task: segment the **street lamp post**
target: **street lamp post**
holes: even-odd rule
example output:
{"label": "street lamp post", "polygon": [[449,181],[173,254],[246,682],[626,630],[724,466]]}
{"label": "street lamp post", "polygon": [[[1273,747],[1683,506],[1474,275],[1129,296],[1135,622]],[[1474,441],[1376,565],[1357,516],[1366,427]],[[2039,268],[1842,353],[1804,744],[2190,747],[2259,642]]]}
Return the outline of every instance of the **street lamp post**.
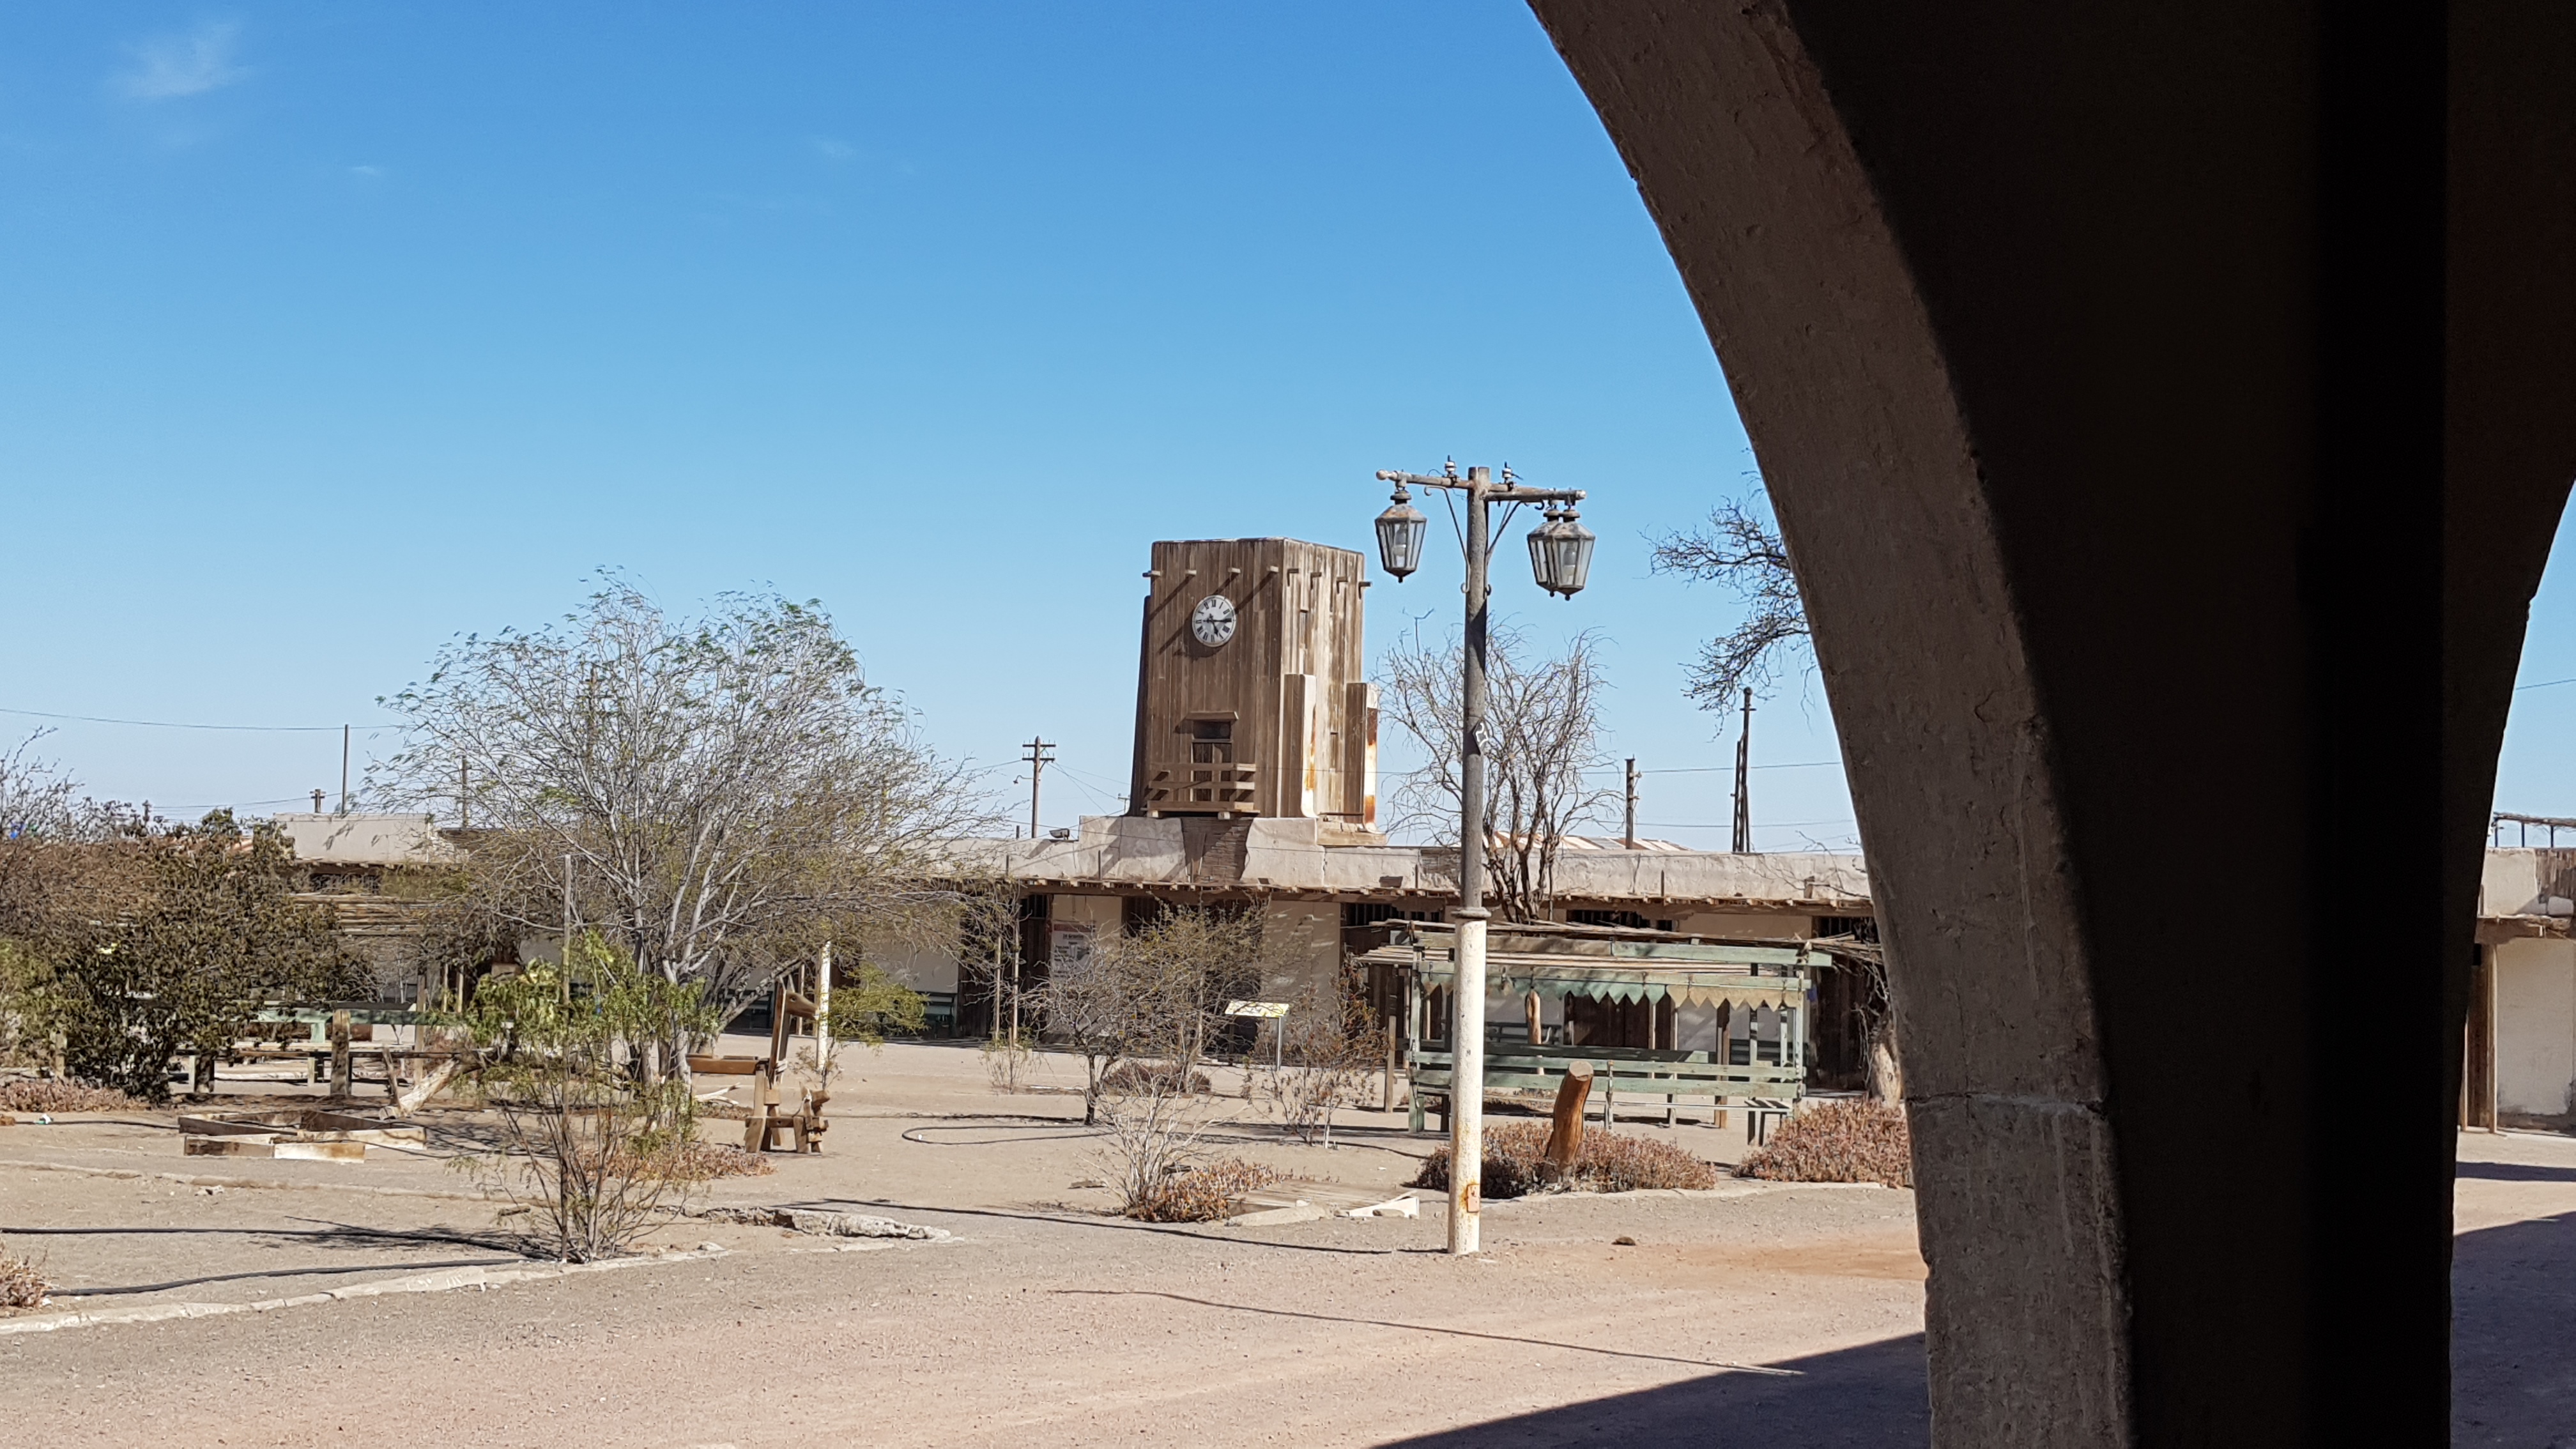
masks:
{"label": "street lamp post", "polygon": [[1567,598],[1584,588],[1595,537],[1575,520],[1584,492],[1526,488],[1504,467],[1499,483],[1487,467],[1470,467],[1462,478],[1453,462],[1439,476],[1380,471],[1376,478],[1396,485],[1390,506],[1376,521],[1382,564],[1400,582],[1419,567],[1428,520],[1409,503],[1412,486],[1465,494],[1465,629],[1462,689],[1460,861],[1450,1041],[1453,1063],[1450,1103],[1451,1153],[1448,1252],[1473,1255],[1480,1247],[1482,1104],[1485,1026],[1487,909],[1482,905],[1486,840],[1483,728],[1487,699],[1492,504],[1545,504],[1545,522],[1528,536],[1534,575],[1541,588]]}

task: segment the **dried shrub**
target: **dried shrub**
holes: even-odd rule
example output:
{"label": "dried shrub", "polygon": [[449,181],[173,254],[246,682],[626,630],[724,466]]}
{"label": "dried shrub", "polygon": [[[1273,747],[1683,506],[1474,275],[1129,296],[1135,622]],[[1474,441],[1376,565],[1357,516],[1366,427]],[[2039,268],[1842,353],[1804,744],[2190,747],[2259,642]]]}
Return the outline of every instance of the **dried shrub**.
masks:
{"label": "dried shrub", "polygon": [[1867,1100],[1825,1103],[1789,1117],[1772,1135],[1768,1145],[1747,1156],[1737,1169],[1739,1176],[1779,1181],[1860,1183],[1875,1182],[1897,1187],[1913,1186],[1909,1130],[1901,1107]]}
{"label": "dried shrub", "polygon": [[720,1178],[771,1175],[777,1168],[767,1157],[730,1144],[712,1143],[693,1139],[663,1147],[656,1170],[673,1181],[696,1183]]}
{"label": "dried shrub", "polygon": [[[1489,1199],[1519,1197],[1539,1187],[1539,1175],[1546,1166],[1543,1154],[1548,1128],[1528,1123],[1489,1124],[1483,1134],[1483,1165],[1480,1179],[1482,1196]],[[1406,1186],[1446,1191],[1450,1188],[1451,1151],[1444,1147],[1433,1152]]]}
{"label": "dried shrub", "polygon": [[0,1252],[0,1309],[31,1309],[45,1306],[51,1286],[33,1263]]}
{"label": "dried shrub", "polygon": [[[1490,1199],[1517,1197],[1535,1191],[1615,1192],[1645,1189],[1704,1189],[1717,1185],[1717,1167],[1665,1142],[1598,1131],[1587,1132],[1572,1169],[1561,1173],[1544,1155],[1549,1127],[1534,1123],[1508,1123],[1489,1127],[1485,1134],[1481,1195]],[[1444,1148],[1432,1154],[1408,1186],[1446,1191],[1450,1185],[1450,1154]]]}
{"label": "dried shrub", "polygon": [[1171,1173],[1149,1188],[1124,1210],[1126,1216],[1152,1222],[1212,1222],[1230,1216],[1245,1193],[1280,1180],[1280,1173],[1263,1165],[1229,1157]]}
{"label": "dried shrub", "polygon": [[1709,1189],[1719,1184],[1719,1168],[1678,1147],[1658,1140],[1604,1133],[1587,1134],[1574,1171],[1573,1189],[1604,1192],[1656,1189]]}
{"label": "dried shrub", "polygon": [[132,1097],[118,1089],[89,1087],[62,1080],[22,1078],[0,1084],[0,1111],[55,1113],[71,1113],[132,1110],[141,1105]]}

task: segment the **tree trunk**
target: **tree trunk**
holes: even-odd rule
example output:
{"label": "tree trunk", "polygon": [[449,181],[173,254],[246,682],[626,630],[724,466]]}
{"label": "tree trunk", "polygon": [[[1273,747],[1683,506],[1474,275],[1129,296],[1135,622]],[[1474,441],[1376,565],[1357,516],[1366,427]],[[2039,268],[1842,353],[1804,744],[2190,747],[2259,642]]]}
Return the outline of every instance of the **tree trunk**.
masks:
{"label": "tree trunk", "polygon": [[1891,1104],[1901,1104],[1904,1097],[1904,1084],[1895,1023],[1891,1015],[1881,1019],[1869,1043],[1868,1055],[1869,1087],[1871,1100]]}

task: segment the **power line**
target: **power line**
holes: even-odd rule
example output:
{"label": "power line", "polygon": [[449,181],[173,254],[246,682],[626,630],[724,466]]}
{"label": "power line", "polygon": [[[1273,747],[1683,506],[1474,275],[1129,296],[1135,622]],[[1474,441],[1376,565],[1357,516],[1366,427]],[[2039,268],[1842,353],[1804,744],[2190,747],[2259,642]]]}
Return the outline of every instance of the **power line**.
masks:
{"label": "power line", "polygon": [[167,818],[179,815],[222,809],[235,810],[261,806],[303,802],[309,799],[309,792],[305,795],[268,800],[239,800],[199,805],[154,804],[154,814]]}
{"label": "power line", "polygon": [[[235,732],[339,732],[349,725],[292,726],[189,723],[101,717],[0,707],[0,714],[69,721],[140,727]],[[399,728],[398,723],[371,724],[371,730]]]}
{"label": "power line", "polygon": [[[1707,773],[1720,772],[1731,773],[1734,767],[1730,765],[1702,767],[1673,767],[1637,770],[1638,775],[1655,775],[1679,773]],[[1833,767],[1839,767],[1844,762],[1837,760],[1750,765],[1751,770],[1770,770]],[[1618,767],[1605,766],[1584,772],[1599,774],[1618,773]]]}
{"label": "power line", "polygon": [[2569,684],[2576,684],[2576,676],[2548,681],[2516,686],[2515,692],[2552,687]]}
{"label": "power line", "polygon": [[[1856,824],[1856,819],[1847,817],[1838,819],[1797,822],[1756,822],[1754,829],[1775,829],[1844,824]],[[1731,824],[1723,826],[1712,823],[1690,822],[1640,822],[1640,828],[1669,829],[1706,829],[1710,830],[1731,829]]]}

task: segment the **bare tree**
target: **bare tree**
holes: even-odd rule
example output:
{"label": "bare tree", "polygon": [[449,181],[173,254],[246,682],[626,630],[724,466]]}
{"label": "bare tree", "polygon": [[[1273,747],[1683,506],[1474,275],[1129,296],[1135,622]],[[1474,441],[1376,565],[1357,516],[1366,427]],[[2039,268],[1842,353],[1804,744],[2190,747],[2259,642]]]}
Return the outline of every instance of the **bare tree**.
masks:
{"label": "bare tree", "polygon": [[[1608,805],[1618,792],[1586,781],[1605,760],[1599,747],[1601,692],[1606,688],[1591,635],[1576,636],[1560,659],[1530,662],[1516,631],[1495,629],[1488,650],[1489,702],[1485,729],[1488,890],[1506,920],[1542,920],[1554,893],[1554,873],[1564,837]],[[1457,642],[1435,649],[1417,639],[1388,653],[1384,662],[1386,713],[1426,751],[1427,763],[1404,778],[1395,795],[1399,829],[1423,829],[1444,844],[1456,845],[1461,798],[1462,652]]]}
{"label": "bare tree", "polygon": [[1285,1126],[1302,1141],[1332,1148],[1333,1115],[1338,1108],[1358,1101],[1361,1087],[1380,1068],[1380,1040],[1377,1017],[1365,992],[1365,971],[1346,966],[1327,981],[1316,983],[1276,1026],[1281,1033],[1285,1066],[1275,1087]]}
{"label": "bare tree", "polygon": [[78,785],[53,762],[32,758],[29,751],[48,731],[34,731],[0,757],[0,840],[57,838],[74,834]]}
{"label": "bare tree", "polygon": [[140,832],[141,824],[131,807],[113,802],[101,802],[81,794],[81,786],[55,761],[35,757],[34,746],[52,731],[38,728],[0,755],[0,842],[99,841],[118,834]]}
{"label": "bare tree", "polygon": [[1225,1007],[1257,990],[1264,954],[1262,911],[1257,902],[1248,909],[1193,905],[1168,909],[1136,931],[1096,940],[1082,958],[1057,964],[1044,987],[1030,998],[1052,1034],[1083,1055],[1086,1065],[1086,1122],[1106,1127],[1100,1155],[1107,1176],[1122,1193],[1122,1211],[1134,1209],[1168,1175],[1194,1161],[1203,1127],[1188,1110],[1212,1043],[1227,1023]]}
{"label": "bare tree", "polygon": [[1733,707],[1742,688],[1769,695],[1778,663],[1787,658],[1813,662],[1809,629],[1794,570],[1782,536],[1765,509],[1730,500],[1716,507],[1702,527],[1658,539],[1651,559],[1654,571],[1728,585],[1745,607],[1744,617],[1733,629],[1707,643],[1689,673],[1688,695],[1705,708],[1722,711]]}
{"label": "bare tree", "polygon": [[1240,907],[1192,904],[1167,908],[1133,932],[1112,934],[1093,942],[1089,960],[1120,1010],[1122,1056],[1153,1067],[1138,1075],[1171,1079],[1186,1094],[1230,1020],[1224,1014],[1229,1003],[1253,995],[1260,983],[1265,952],[1262,902]]}
{"label": "bare tree", "polygon": [[1809,944],[1829,956],[1836,968],[1852,973],[1859,987],[1856,1009],[1862,1029],[1868,1089],[1872,1100],[1900,1104],[1904,1097],[1903,1071],[1898,1051],[1899,1039],[1889,988],[1885,949],[1872,932],[1868,935],[1849,935],[1818,939]]}
{"label": "bare tree", "polygon": [[[867,920],[935,896],[947,844],[985,822],[973,774],[923,743],[906,708],[866,680],[856,655],[818,606],[769,595],[722,595],[703,618],[675,618],[623,581],[610,575],[585,609],[546,629],[462,639],[441,651],[428,678],[383,702],[407,720],[407,745],[370,778],[380,799],[435,810],[464,796],[477,831],[472,852],[475,903],[499,923],[552,935],[568,913],[666,982],[704,982],[710,1002],[804,957],[826,929],[853,939]],[[662,1066],[673,1071],[682,1040],[672,1036]]]}

